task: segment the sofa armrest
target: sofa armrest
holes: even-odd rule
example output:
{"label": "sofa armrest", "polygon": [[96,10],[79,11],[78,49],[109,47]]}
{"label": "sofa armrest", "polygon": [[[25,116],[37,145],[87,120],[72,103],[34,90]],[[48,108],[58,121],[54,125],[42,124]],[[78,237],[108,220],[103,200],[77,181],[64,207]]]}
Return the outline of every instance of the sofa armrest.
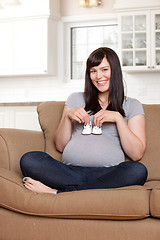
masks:
{"label": "sofa armrest", "polygon": [[27,152],[30,151],[44,151],[44,137],[43,132],[39,131],[26,130],[14,129],[0,128],[0,167],[15,171],[16,172],[20,172],[19,162],[22,155]]}

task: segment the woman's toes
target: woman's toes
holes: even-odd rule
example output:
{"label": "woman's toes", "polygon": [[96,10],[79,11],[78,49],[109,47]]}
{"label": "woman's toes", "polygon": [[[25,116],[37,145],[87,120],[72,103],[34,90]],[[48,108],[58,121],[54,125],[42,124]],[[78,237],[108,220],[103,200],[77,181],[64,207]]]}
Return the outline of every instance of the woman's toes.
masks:
{"label": "woman's toes", "polygon": [[28,177],[24,177],[23,180],[24,183],[32,183],[32,179]]}
{"label": "woman's toes", "polygon": [[26,183],[29,179],[30,178],[24,177],[23,180],[24,183]]}
{"label": "woman's toes", "polygon": [[25,176],[23,179],[23,182],[26,182],[27,180],[27,178]]}
{"label": "woman's toes", "polygon": [[24,187],[28,189],[29,190],[39,193],[52,193],[57,194],[57,190],[55,189],[53,189],[49,187],[38,181],[28,177],[24,177],[23,180]]}
{"label": "woman's toes", "polygon": [[32,186],[31,185],[26,183],[25,185],[24,183],[24,187],[28,189],[28,190],[32,190]]}

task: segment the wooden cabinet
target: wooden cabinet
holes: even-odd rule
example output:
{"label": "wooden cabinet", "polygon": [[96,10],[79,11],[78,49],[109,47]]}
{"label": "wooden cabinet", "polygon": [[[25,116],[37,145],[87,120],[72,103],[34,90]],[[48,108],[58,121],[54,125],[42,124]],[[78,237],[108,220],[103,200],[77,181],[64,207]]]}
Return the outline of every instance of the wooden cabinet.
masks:
{"label": "wooden cabinet", "polygon": [[160,70],[160,10],[150,10],[146,11],[141,11],[120,13],[119,16],[120,38],[119,37],[120,57],[123,70],[128,71]]}
{"label": "wooden cabinet", "polygon": [[10,21],[6,21],[0,22],[0,36],[1,34],[0,43],[0,76],[19,75],[55,75],[57,66],[56,67],[57,57],[56,48],[57,42],[56,37],[57,39],[57,30],[56,21],[51,18],[28,18],[30,19],[25,19]]}

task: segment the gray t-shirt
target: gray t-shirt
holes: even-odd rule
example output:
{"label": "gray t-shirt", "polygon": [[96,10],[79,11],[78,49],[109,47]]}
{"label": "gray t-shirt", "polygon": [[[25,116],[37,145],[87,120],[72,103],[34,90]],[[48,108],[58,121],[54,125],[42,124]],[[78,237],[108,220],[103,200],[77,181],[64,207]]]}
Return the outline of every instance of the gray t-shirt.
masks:
{"label": "gray t-shirt", "polygon": [[[68,165],[70,164],[79,166],[94,167],[107,167],[116,165],[124,161],[125,155],[121,145],[117,128],[115,123],[111,123],[107,122],[103,123],[102,128],[102,135],[81,135],[83,128],[84,124],[80,124],[74,120],[73,130],[71,139],[66,146],[64,150],[62,159],[63,163]],[[124,118],[126,122],[134,116],[144,114],[143,108],[141,103],[137,100],[132,98],[127,97],[123,103],[123,108],[125,112],[126,117]],[[65,103],[71,108],[76,108],[85,107],[84,95],[81,91],[70,95]],[[90,115],[91,124],[93,121],[93,115]]]}

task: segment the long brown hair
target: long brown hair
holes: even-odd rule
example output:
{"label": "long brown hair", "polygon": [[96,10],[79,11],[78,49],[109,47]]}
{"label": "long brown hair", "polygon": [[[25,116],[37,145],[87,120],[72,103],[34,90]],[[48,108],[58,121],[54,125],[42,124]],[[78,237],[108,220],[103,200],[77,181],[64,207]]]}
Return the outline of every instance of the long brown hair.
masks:
{"label": "long brown hair", "polygon": [[94,114],[100,110],[101,110],[101,107],[98,100],[98,90],[94,85],[91,80],[90,75],[90,69],[95,66],[98,66],[102,61],[104,57],[106,57],[110,65],[111,69],[111,74],[109,92],[108,102],[109,104],[107,108],[107,110],[117,111],[123,116],[125,116],[125,113],[122,107],[122,106],[124,99],[124,89],[122,76],[122,72],[119,59],[117,55],[112,49],[105,47],[101,47],[92,52],[88,58],[86,63],[85,84],[84,94],[85,102],[85,110],[90,112],[90,114]]}

